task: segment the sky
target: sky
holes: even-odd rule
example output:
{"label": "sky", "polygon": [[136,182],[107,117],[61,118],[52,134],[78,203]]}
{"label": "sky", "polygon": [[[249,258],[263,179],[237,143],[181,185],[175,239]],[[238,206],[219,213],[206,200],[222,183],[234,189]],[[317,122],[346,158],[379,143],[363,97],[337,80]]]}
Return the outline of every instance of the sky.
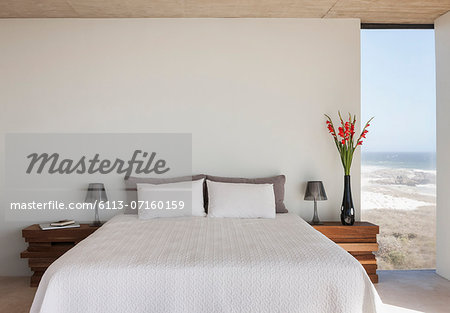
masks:
{"label": "sky", "polygon": [[363,145],[363,152],[434,152],[436,143],[435,116],[436,112],[435,79],[435,57],[434,30],[361,30],[361,113],[363,122],[374,116],[375,118],[371,124],[367,138]]}

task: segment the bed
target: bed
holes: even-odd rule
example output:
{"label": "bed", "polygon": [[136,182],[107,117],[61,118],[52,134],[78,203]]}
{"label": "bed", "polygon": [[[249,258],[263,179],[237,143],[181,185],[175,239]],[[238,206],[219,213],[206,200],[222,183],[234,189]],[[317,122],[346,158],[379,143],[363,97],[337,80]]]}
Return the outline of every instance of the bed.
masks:
{"label": "bed", "polygon": [[93,234],[70,250],[51,265],[42,278],[31,309],[32,313],[111,312],[190,312],[194,313],[211,312],[290,312],[325,313],[380,312],[381,302],[363,267],[350,255],[314,229],[295,214],[277,214],[276,219],[255,219],[188,217],[139,220],[137,215],[117,215]]}

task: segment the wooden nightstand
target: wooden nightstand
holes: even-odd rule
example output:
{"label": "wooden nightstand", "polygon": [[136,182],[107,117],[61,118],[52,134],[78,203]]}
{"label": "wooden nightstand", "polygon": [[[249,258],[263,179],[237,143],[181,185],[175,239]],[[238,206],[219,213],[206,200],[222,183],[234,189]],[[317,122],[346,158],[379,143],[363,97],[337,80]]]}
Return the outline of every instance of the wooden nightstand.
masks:
{"label": "wooden nightstand", "polygon": [[53,230],[41,230],[38,224],[34,224],[22,230],[22,235],[28,243],[28,248],[20,254],[20,258],[29,258],[28,262],[30,269],[35,273],[31,276],[30,283],[30,287],[37,287],[43,274],[48,267],[59,257],[78,243],[97,230],[100,227],[93,227],[87,224],[81,224],[79,228],[69,228]]}
{"label": "wooden nightstand", "polygon": [[362,264],[373,283],[378,283],[378,275],[376,274],[377,266],[377,262],[373,252],[378,251],[377,235],[379,232],[379,226],[373,224],[368,222],[357,222],[352,226],[345,226],[338,222],[324,222],[324,225],[311,225],[317,230],[346,250]]}

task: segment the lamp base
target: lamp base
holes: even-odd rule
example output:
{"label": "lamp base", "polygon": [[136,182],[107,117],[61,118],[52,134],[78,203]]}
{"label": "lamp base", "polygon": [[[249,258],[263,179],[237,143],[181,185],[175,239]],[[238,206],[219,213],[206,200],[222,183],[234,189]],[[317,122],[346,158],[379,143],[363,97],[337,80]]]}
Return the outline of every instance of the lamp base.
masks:
{"label": "lamp base", "polygon": [[312,221],[309,223],[312,225],[323,225],[323,224],[320,220],[318,216],[317,207],[317,202],[318,201],[314,200],[314,213]]}
{"label": "lamp base", "polygon": [[95,221],[88,226],[93,227],[99,227],[103,225],[103,223],[99,221]]}

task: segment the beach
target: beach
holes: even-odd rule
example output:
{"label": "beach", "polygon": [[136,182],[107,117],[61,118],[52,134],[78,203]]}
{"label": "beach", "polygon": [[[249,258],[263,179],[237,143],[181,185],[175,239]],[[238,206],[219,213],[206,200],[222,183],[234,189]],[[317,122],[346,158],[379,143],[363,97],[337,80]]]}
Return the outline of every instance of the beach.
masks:
{"label": "beach", "polygon": [[379,249],[377,253],[378,268],[383,270],[392,269],[428,269],[435,268],[436,208],[436,170],[419,164],[415,166],[408,166],[390,163],[374,165],[373,162],[362,162],[361,201],[362,205],[362,219],[380,225],[380,233],[378,237]]}

